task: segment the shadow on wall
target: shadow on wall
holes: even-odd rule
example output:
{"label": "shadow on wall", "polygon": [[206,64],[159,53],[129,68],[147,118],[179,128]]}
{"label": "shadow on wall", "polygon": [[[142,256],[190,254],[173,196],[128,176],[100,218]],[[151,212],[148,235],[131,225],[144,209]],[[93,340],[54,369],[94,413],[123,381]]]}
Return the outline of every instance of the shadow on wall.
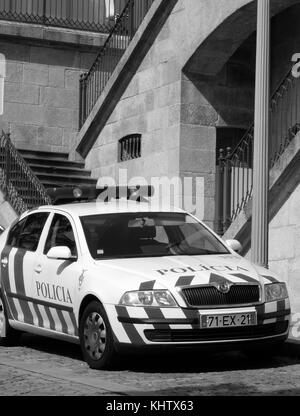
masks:
{"label": "shadow on wall", "polygon": [[182,97],[184,109],[183,114],[184,122],[190,124],[197,124],[220,127],[231,126],[242,128],[247,128],[253,119],[254,101],[255,73],[255,47],[256,37],[253,33],[229,59],[218,74],[209,76],[196,71],[195,67],[186,66],[185,71],[182,88]]}
{"label": "shadow on wall", "polygon": [[[231,126],[241,128],[248,128],[253,121],[255,78],[256,40],[256,7],[255,3],[250,3],[225,20],[197,49],[184,67],[184,75],[182,84],[183,116],[182,122],[189,124],[196,124],[220,127]],[[272,2],[272,15],[271,52],[272,56],[271,65],[271,91],[273,91],[292,66],[291,58],[294,53],[300,53],[300,29],[298,24],[300,16],[300,5],[291,0],[284,2],[276,0]]]}

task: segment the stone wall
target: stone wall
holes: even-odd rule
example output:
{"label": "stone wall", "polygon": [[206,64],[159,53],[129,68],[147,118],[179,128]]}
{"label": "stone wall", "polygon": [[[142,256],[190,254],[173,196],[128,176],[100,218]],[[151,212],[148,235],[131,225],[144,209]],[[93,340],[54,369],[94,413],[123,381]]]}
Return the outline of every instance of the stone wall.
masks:
{"label": "stone wall", "polygon": [[293,312],[300,312],[300,226],[300,184],[280,210],[274,219],[270,222],[269,251],[270,269],[283,278],[288,284],[292,305]]}
{"label": "stone wall", "polygon": [[[204,193],[205,205],[204,220],[211,226],[214,220],[216,129],[217,124],[224,126],[227,122],[210,100],[212,91],[216,101],[218,94],[224,101],[224,108],[229,109],[235,99],[226,97],[226,86],[222,85],[224,74],[220,77],[220,88],[213,91],[206,85],[205,92],[199,90],[199,84],[193,82],[182,70],[195,50],[190,49],[192,44],[197,48],[210,32],[239,6],[246,5],[248,1],[222,1],[217,13],[211,14],[212,10],[210,2],[199,0],[179,0],[143,61],[132,78],[124,94],[118,101],[112,114],[97,139],[86,160],[88,168],[92,170],[94,177],[110,176],[118,180],[119,169],[128,169],[128,177],[143,176],[149,179],[154,176],[181,177],[199,177],[204,179]],[[122,137],[135,133],[142,133],[142,158],[127,162],[118,163],[118,142]],[[251,94],[247,91],[246,107],[251,110]],[[244,126],[247,122],[239,120],[236,124]],[[231,114],[237,118],[234,105]],[[241,109],[240,100],[237,106]],[[249,111],[247,115],[249,121]]]}
{"label": "stone wall", "polygon": [[[153,46],[136,72],[127,88],[86,159],[87,167],[92,169],[95,176],[110,176],[118,178],[119,169],[128,169],[128,177],[141,175],[149,179],[154,176],[169,176],[178,175],[179,169],[180,106],[181,84],[181,72],[177,60],[175,42],[171,35],[175,28],[175,16],[180,13],[180,8],[175,8],[168,22],[159,34]],[[142,158],[126,162],[118,163],[118,142],[122,137],[136,133],[142,134]]]}
{"label": "stone wall", "polygon": [[192,74],[186,69],[182,81],[181,104],[180,176],[199,176],[204,178],[205,184],[205,220],[213,228],[215,197],[216,142],[218,128],[224,128],[247,129],[253,121],[254,91],[255,48],[253,48],[253,35],[251,39],[246,41],[229,60],[217,76],[205,79],[194,66]]}
{"label": "stone wall", "polygon": [[[94,143],[89,151],[86,162],[95,177],[109,176],[118,180],[119,169],[127,169],[128,177],[142,176],[148,179],[159,176],[200,177],[204,179],[204,196],[205,208],[203,218],[209,225],[213,226],[215,204],[216,128],[221,127],[248,128],[253,120],[255,55],[256,2],[251,1],[218,0],[218,9],[215,2],[203,0],[179,0],[137,69],[132,75],[124,93],[114,101],[113,92],[110,101],[114,103],[114,111],[109,115],[101,106],[109,92],[105,90],[99,100],[99,110],[93,112],[78,135],[79,145],[81,139]],[[118,163],[118,141],[124,136],[137,133],[142,134],[142,157],[128,162]],[[121,65],[126,66],[130,73],[130,51],[135,51],[133,47],[128,49],[116,70],[108,90],[117,90],[118,85],[129,81],[117,77],[122,70]],[[272,16],[297,2],[293,0],[274,0],[272,4]],[[284,72],[284,68],[289,62],[280,63],[274,61],[278,72]],[[101,120],[101,132],[96,134],[95,119]],[[138,33],[131,43],[138,43],[142,33]]]}
{"label": "stone wall", "polygon": [[[75,43],[69,44],[56,43],[51,45],[49,41],[45,42],[13,36],[8,37],[0,34],[0,52],[6,56],[6,75],[4,91],[4,113],[0,118],[0,128],[11,133],[11,138],[17,147],[40,150],[69,152],[70,145],[75,139],[78,129],[79,87],[79,79],[80,73],[88,69],[91,65],[95,57],[95,48],[91,51],[89,47],[84,48],[79,46],[79,37],[75,38]],[[62,38],[63,29],[60,38]]]}
{"label": "stone wall", "polygon": [[[269,268],[287,283],[291,302],[292,313],[300,313],[300,229],[300,184],[289,197],[271,222],[269,228]],[[245,257],[251,262],[251,250],[249,250]]]}

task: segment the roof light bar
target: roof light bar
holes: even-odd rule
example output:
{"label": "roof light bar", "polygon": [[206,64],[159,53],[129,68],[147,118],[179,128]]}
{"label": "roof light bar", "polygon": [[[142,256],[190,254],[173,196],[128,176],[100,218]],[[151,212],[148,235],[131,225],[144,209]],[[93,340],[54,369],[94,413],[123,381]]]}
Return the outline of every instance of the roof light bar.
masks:
{"label": "roof light bar", "polygon": [[151,186],[143,186],[138,185],[134,186],[121,186],[97,188],[93,186],[73,187],[53,188],[46,190],[52,201],[53,205],[57,205],[85,201],[93,201],[97,200],[103,202],[107,202],[114,199],[125,199],[140,202],[147,201],[147,198],[154,196],[154,188]]}

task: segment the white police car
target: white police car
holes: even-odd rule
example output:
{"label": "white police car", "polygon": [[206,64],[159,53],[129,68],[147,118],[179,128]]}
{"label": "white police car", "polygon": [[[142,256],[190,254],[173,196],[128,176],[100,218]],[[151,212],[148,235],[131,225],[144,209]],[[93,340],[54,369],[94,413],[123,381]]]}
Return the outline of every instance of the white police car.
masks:
{"label": "white police car", "polygon": [[[44,206],[25,213],[0,236],[1,265],[0,340],[7,343],[14,342],[21,331],[52,337],[80,344],[85,359],[91,368],[108,368],[122,349],[129,347],[202,347],[223,346],[232,348],[283,342],[287,337],[289,328],[290,306],[286,286],[270,271],[253,265],[232,250],[236,242],[225,243],[214,233],[194,217],[181,210],[150,210],[148,202],[125,201],[112,202],[84,202],[62,205]],[[75,189],[74,194],[78,201],[92,191]]]}

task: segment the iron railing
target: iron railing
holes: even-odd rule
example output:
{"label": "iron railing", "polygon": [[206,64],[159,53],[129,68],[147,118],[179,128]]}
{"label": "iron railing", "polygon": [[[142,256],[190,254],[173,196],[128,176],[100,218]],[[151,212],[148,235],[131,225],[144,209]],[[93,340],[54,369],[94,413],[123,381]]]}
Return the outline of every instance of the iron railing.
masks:
{"label": "iron railing", "polygon": [[82,74],[80,80],[80,95],[79,128],[82,127],[87,118],[104,89],[108,81],[129,44],[151,6],[154,0],[128,0],[127,4],[118,18],[108,37],[104,46],[96,58],[89,72]]}
{"label": "iron railing", "polygon": [[71,28],[75,29],[108,33],[114,25],[117,18],[121,13],[128,0],[0,0],[0,19],[13,21]]}
{"label": "iron railing", "polygon": [[[216,233],[223,235],[238,215],[246,206],[252,197],[253,189],[253,156],[254,134],[254,124],[248,130],[238,145],[233,151],[229,148],[220,150],[216,174]],[[289,72],[284,78],[272,96],[270,104],[270,129],[269,152],[269,165],[270,169],[274,166],[284,151],[300,129],[300,105],[299,101],[300,93],[300,81]]]}
{"label": "iron railing", "polygon": [[40,205],[51,204],[51,200],[44,187],[35,175],[11,142],[9,134],[2,133],[0,140],[0,187],[6,198],[11,204],[18,214],[20,214],[29,209]]}

